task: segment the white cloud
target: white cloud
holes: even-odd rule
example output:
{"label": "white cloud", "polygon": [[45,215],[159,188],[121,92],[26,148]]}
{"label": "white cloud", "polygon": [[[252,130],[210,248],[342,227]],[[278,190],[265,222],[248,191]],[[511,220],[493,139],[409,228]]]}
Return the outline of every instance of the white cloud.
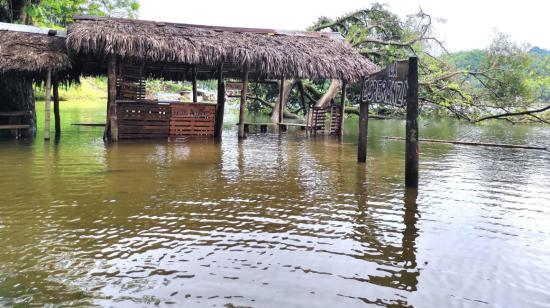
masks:
{"label": "white cloud", "polygon": [[[512,35],[512,39],[518,42],[525,42],[545,48],[550,48],[550,36],[545,32],[548,27],[547,15],[550,11],[550,1],[540,0],[507,1],[503,0],[462,0],[458,1],[430,0],[389,0],[380,2],[390,4],[390,9],[402,17],[417,12],[420,7],[431,16],[446,19],[445,23],[435,25],[438,35],[445,40],[449,49],[454,51],[475,48],[485,48],[489,43],[494,29]],[[207,0],[199,1],[157,0],[141,0],[140,19],[211,25],[253,27],[281,29],[303,29],[309,26],[320,16],[336,17],[365,6],[369,6],[372,1],[352,0],[324,1],[274,0],[269,1],[237,0]]]}

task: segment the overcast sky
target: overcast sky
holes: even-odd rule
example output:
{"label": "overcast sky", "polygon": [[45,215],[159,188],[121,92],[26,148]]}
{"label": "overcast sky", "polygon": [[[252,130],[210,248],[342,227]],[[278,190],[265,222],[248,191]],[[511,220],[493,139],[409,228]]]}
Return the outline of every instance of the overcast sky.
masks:
{"label": "overcast sky", "polygon": [[[445,41],[447,47],[452,51],[487,47],[495,30],[511,35],[514,41],[550,49],[550,37],[548,33],[550,28],[550,0],[523,0],[519,1],[499,0],[388,0],[377,2],[389,4],[391,10],[404,18],[408,14],[416,13],[420,6],[428,14],[447,21],[435,25],[437,35]],[[141,5],[139,19],[224,26],[234,26],[268,28],[292,30],[302,30],[309,26],[320,16],[336,17],[363,7],[369,7],[373,1],[365,0],[272,0],[268,1],[254,0],[204,0],[200,1],[170,0],[140,0]]]}

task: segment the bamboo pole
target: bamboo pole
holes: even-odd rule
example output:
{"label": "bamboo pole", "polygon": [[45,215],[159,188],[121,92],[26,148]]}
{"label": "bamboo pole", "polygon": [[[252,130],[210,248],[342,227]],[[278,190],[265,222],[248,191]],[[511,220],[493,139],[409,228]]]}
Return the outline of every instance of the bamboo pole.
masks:
{"label": "bamboo pole", "polygon": [[249,68],[247,64],[244,69],[243,76],[243,84],[241,92],[241,98],[240,107],[239,118],[239,122],[238,139],[242,139],[246,138],[245,129],[245,119],[246,103],[248,87],[247,84],[248,84],[248,80]]}
{"label": "bamboo pole", "polygon": [[46,77],[45,92],[45,119],[44,136],[44,140],[50,140],[50,105],[51,83],[51,70],[48,70],[47,73]]}
{"label": "bamboo pole", "polygon": [[53,85],[53,99],[54,113],[55,139],[57,140],[60,138],[61,130],[60,114],[59,105],[59,84],[57,80],[58,79],[55,79]]}

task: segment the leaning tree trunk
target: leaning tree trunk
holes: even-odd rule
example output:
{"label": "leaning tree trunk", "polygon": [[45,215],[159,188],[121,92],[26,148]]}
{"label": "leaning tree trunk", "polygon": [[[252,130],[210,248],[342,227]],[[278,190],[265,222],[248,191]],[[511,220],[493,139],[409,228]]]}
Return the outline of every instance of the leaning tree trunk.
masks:
{"label": "leaning tree trunk", "polygon": [[[290,79],[292,80],[286,80],[284,81],[283,90],[283,97],[282,101],[283,107],[286,106],[290,96],[290,94],[294,84],[295,84],[295,79]],[[275,124],[276,123],[278,123],[279,119],[279,112],[281,100],[278,97],[277,100],[274,106],[271,116],[271,122]],[[279,90],[280,88],[280,80],[278,84]],[[284,112],[284,107],[283,110]]]}
{"label": "leaning tree trunk", "polygon": [[[0,111],[30,111],[30,115],[23,118],[23,124],[29,124],[31,129],[23,131],[23,137],[29,137],[34,136],[36,129],[36,122],[35,103],[32,80],[28,78],[9,76],[0,76]],[[2,117],[0,121],[9,121],[9,119]],[[10,124],[8,123],[0,123],[1,124]]]}
{"label": "leaning tree trunk", "polygon": [[[317,107],[327,107],[331,102],[337,94],[338,90],[341,86],[341,82],[337,79],[333,79],[326,93],[318,100],[317,101],[314,106]],[[313,113],[309,112],[311,113],[308,113],[308,123],[312,123],[312,119]]]}

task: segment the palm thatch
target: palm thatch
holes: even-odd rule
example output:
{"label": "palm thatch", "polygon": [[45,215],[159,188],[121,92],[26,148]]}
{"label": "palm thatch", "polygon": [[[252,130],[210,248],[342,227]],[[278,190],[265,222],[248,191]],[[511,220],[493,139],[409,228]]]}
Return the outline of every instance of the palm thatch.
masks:
{"label": "palm thatch", "polygon": [[377,66],[344,42],[341,36],[335,39],[335,33],[315,32],[288,32],[265,29],[234,28],[178,24],[122,19],[90,17],[77,17],[74,24],[68,30],[67,45],[70,51],[82,56],[105,59],[114,54],[122,60],[145,63],[169,63],[213,67],[217,67],[221,62],[242,68],[249,66],[251,71],[262,77],[271,78],[285,77],[290,78],[307,78],[314,79],[321,78],[342,79],[355,82],[367,74],[377,71]]}
{"label": "palm thatch", "polygon": [[58,75],[61,79],[65,79],[65,74],[70,74],[71,62],[66,50],[65,42],[65,38],[56,36],[51,36],[33,33],[12,31],[0,31],[0,74],[5,75],[10,74],[31,77],[38,80],[43,79],[47,71],[51,70],[53,74]]}

